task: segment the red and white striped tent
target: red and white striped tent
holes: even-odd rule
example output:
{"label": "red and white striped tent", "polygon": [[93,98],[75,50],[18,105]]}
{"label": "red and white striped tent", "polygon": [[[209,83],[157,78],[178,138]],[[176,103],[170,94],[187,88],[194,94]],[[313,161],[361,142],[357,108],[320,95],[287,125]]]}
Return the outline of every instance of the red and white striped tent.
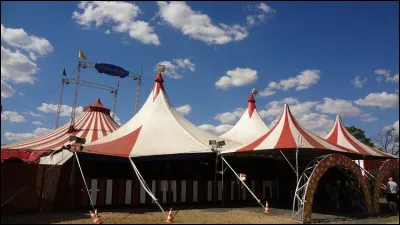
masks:
{"label": "red and white striped tent", "polygon": [[[342,146],[352,150],[358,153],[358,154],[366,156],[368,158],[372,158],[370,157],[376,158],[380,157],[381,158],[395,158],[395,156],[381,151],[375,148],[367,146],[357,139],[351,134],[347,130],[344,125],[340,116],[337,115],[334,127],[328,134],[325,138],[328,142]],[[363,162],[361,162],[360,166],[364,167]]]}
{"label": "red and white striped tent", "polygon": [[290,149],[299,149],[299,152],[306,152],[306,155],[315,156],[329,152],[338,152],[343,153],[356,154],[355,151],[330,143],[318,136],[308,131],[297,122],[290,111],[289,106],[285,104],[283,112],[274,127],[257,139],[256,139],[241,146],[222,151],[222,154],[242,152],[266,153],[271,154],[277,153],[281,150]]}
{"label": "red and white striped tent", "polygon": [[[107,155],[125,157],[161,156],[183,154],[208,153],[212,153],[211,147],[208,140],[220,140],[218,137],[202,130],[184,118],[171,104],[166,94],[163,84],[163,79],[160,72],[155,79],[155,83],[151,93],[142,107],[127,123],[111,134],[96,141],[84,145],[83,152]],[[231,148],[240,144],[231,141],[226,141],[225,148]]]}
{"label": "red and white striped tent", "polygon": [[54,130],[47,134],[18,143],[7,145],[1,147],[1,158],[2,162],[7,158],[17,158],[27,162],[36,162],[40,159],[39,164],[55,164],[60,165],[67,161],[72,155],[72,153],[66,150],[47,156],[42,156],[54,150],[60,150],[62,146],[67,144],[71,135],[79,137],[85,138],[87,143],[91,142],[108,135],[120,126],[114,121],[110,115],[110,110],[103,106],[99,98],[92,104],[84,107],[81,114],[75,118],[75,129],[70,130],[70,122]]}
{"label": "red and white striped tent", "polygon": [[225,139],[232,140],[237,142],[243,144],[247,143],[261,136],[266,133],[269,129],[260,116],[256,108],[254,96],[255,95],[251,94],[248,99],[248,104],[246,109],[239,121],[228,131],[224,134],[219,137]]}

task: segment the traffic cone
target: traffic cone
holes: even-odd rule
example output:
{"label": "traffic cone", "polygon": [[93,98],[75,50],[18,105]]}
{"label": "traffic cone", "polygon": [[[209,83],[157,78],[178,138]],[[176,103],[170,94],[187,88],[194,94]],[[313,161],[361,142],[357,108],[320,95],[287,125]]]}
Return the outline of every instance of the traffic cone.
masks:
{"label": "traffic cone", "polygon": [[168,223],[173,223],[172,213],[172,209],[171,207],[166,221]]}
{"label": "traffic cone", "polygon": [[265,211],[264,212],[265,214],[269,214],[269,208],[268,201],[266,201]]}
{"label": "traffic cone", "polygon": [[89,212],[92,218],[94,224],[102,224],[103,222],[99,220],[95,214],[91,209]]}

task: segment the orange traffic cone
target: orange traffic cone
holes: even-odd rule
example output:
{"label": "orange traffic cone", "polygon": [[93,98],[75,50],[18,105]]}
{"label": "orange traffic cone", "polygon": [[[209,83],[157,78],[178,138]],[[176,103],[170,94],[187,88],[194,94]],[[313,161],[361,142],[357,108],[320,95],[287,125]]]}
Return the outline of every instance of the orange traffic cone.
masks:
{"label": "orange traffic cone", "polygon": [[93,220],[93,223],[96,224],[102,224],[103,222],[99,220],[95,214],[91,209],[89,212]]}
{"label": "orange traffic cone", "polygon": [[172,209],[171,207],[166,221],[168,223],[173,223],[172,213]]}
{"label": "orange traffic cone", "polygon": [[264,212],[265,214],[269,214],[269,208],[268,201],[266,201],[265,211]]}

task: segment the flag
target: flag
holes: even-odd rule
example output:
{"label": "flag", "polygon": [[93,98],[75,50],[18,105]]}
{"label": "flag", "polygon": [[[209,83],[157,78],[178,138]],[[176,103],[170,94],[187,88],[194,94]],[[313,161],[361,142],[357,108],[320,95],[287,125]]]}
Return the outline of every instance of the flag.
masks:
{"label": "flag", "polygon": [[79,49],[78,57],[85,59],[86,59],[86,58],[81,49]]}
{"label": "flag", "polygon": [[67,76],[65,68],[64,69],[62,75],[65,76]]}

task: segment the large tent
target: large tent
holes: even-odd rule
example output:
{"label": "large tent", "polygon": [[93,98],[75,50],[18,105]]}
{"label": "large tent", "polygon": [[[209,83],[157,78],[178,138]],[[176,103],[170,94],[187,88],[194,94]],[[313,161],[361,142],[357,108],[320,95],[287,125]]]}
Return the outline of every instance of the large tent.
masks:
{"label": "large tent", "polygon": [[222,154],[243,152],[247,152],[258,153],[256,152],[271,154],[277,153],[281,150],[296,149],[302,149],[298,152],[306,152],[307,154],[302,156],[304,157],[308,156],[313,157],[331,152],[336,152],[353,155],[358,153],[356,151],[349,149],[330,143],[318,136],[308,131],[297,122],[290,111],[289,106],[285,103],[284,109],[280,117],[274,126],[266,133],[257,139],[238,147],[236,147],[222,151]]}
{"label": "large tent", "polygon": [[[127,123],[111,134],[94,142],[84,145],[83,152],[123,157],[165,156],[170,155],[213,153],[209,144],[209,140],[221,140],[220,138],[202,130],[184,118],[171,104],[168,98],[163,85],[163,79],[160,72],[155,79],[155,83],[151,93],[142,107]],[[231,148],[239,145],[238,143],[227,140],[224,148]]]}
{"label": "large tent", "polygon": [[243,144],[247,143],[257,138],[266,133],[269,129],[261,118],[256,108],[255,101],[253,93],[248,97],[248,103],[247,107],[239,121],[228,131],[224,134],[219,137],[225,139],[232,140],[237,142]]}
{"label": "large tent", "polygon": [[[70,122],[54,130],[47,134],[18,143],[2,146],[1,151],[1,160],[16,158],[26,162],[38,162],[41,164],[55,164],[60,165],[62,164],[72,157],[72,153],[66,150],[63,150],[56,153],[52,151],[62,149],[62,146],[67,144],[71,135],[83,138],[85,138],[87,143],[91,142],[108,135],[118,128],[119,126],[110,115],[110,110],[103,106],[99,98],[95,102],[83,108],[83,112],[75,118],[75,129],[70,129]],[[48,153],[53,153],[55,154],[48,155]]]}

